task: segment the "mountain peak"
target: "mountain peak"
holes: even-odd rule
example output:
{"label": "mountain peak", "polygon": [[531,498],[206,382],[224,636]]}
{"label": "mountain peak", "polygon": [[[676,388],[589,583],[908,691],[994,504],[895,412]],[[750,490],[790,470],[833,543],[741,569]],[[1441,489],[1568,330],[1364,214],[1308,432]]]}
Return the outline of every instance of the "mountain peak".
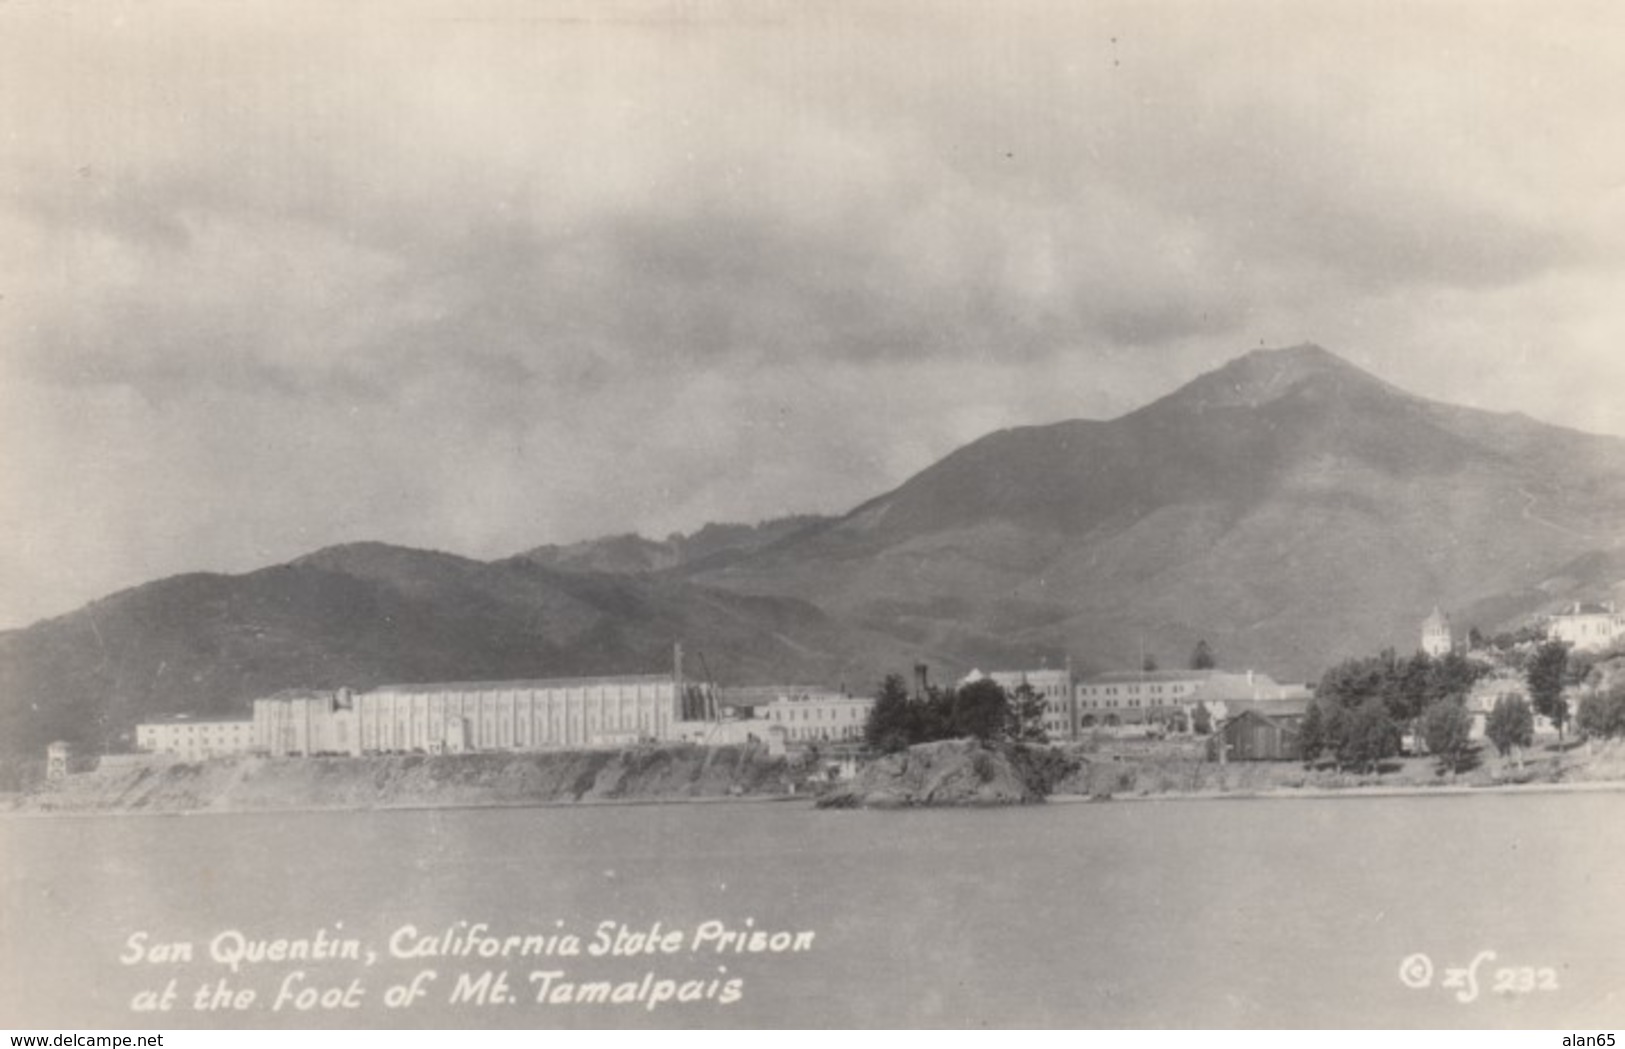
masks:
{"label": "mountain peak", "polygon": [[1308,386],[1319,392],[1341,391],[1381,392],[1405,398],[1411,397],[1318,345],[1307,343],[1284,348],[1255,349],[1199,377],[1148,408],[1171,402],[1186,411],[1226,407],[1260,407]]}

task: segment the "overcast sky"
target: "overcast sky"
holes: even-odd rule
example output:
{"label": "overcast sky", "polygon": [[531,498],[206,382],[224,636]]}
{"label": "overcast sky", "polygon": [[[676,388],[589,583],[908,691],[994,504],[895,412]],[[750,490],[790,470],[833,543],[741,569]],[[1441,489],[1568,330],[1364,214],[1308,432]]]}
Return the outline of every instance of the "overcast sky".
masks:
{"label": "overcast sky", "polygon": [[847,509],[1000,426],[1119,415],[1250,348],[1315,341],[1415,393],[1625,435],[1625,15],[1616,3],[808,3],[133,3],[21,1],[0,5],[0,627],[61,613],[119,588],[185,570],[246,571],[337,542],[373,538],[486,558],[607,533],[688,531],[706,522]]}

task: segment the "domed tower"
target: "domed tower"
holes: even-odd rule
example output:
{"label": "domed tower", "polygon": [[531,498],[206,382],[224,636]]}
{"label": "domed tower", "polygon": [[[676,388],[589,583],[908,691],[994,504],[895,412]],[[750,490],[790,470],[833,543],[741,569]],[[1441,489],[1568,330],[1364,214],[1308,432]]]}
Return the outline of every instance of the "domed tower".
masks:
{"label": "domed tower", "polygon": [[1436,606],[1430,615],[1423,622],[1421,630],[1421,650],[1431,657],[1439,657],[1449,654],[1453,647],[1450,619]]}

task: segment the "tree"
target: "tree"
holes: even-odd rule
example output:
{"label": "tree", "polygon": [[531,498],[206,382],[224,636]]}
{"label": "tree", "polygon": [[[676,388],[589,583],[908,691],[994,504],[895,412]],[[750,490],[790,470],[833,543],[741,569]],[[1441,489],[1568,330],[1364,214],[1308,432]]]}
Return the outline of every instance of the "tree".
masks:
{"label": "tree", "polygon": [[1390,718],[1419,737],[1423,712],[1439,694],[1437,678],[1438,662],[1421,650],[1406,660],[1400,660],[1392,650],[1385,650],[1372,664],[1370,672],[1377,681],[1384,706]]}
{"label": "tree", "polygon": [[1207,641],[1203,639],[1198,641],[1192,656],[1190,664],[1191,668],[1197,670],[1213,669],[1216,665],[1215,657]]}
{"label": "tree", "polygon": [[1316,689],[1316,696],[1337,706],[1351,708],[1357,706],[1368,698],[1382,696],[1385,691],[1385,685],[1393,671],[1393,664],[1383,657],[1346,660],[1326,671]]}
{"label": "tree", "polygon": [[1199,735],[1210,735],[1213,730],[1213,719],[1212,714],[1204,703],[1198,703],[1192,716],[1192,727],[1194,732]]}
{"label": "tree", "polygon": [[1598,653],[1571,650],[1568,654],[1564,675],[1565,686],[1576,688],[1584,686],[1591,677],[1594,668],[1598,662]]}
{"label": "tree", "polygon": [[1153,654],[1146,654],[1143,658],[1142,667],[1143,672],[1154,672],[1158,670],[1158,664],[1156,658]]}
{"label": "tree", "polygon": [[1567,644],[1558,640],[1549,640],[1538,647],[1526,668],[1526,685],[1536,712],[1550,719],[1557,726],[1560,742],[1563,737],[1563,728],[1568,712],[1563,692],[1566,681],[1567,657]]}
{"label": "tree", "polygon": [[[1300,749],[1305,760],[1311,763],[1323,754],[1330,756],[1339,772],[1346,763],[1363,762],[1362,751],[1352,740],[1356,709],[1344,706],[1334,701],[1317,699],[1309,703],[1305,719],[1300,728]],[[1382,711],[1381,701],[1373,698],[1365,704],[1377,713]]]}
{"label": "tree", "polygon": [[902,675],[892,674],[883,679],[865,723],[864,737],[867,747],[885,754],[905,749],[917,740],[918,718]]}
{"label": "tree", "polygon": [[1380,698],[1371,698],[1346,713],[1346,726],[1341,732],[1341,739],[1337,754],[1340,765],[1351,765],[1376,772],[1382,759],[1397,754],[1400,747],[1400,729],[1390,717]]}
{"label": "tree", "polygon": [[1520,698],[1510,695],[1501,695],[1496,701],[1487,719],[1486,734],[1503,758],[1518,747],[1518,765],[1522,766],[1521,751],[1533,743],[1533,715],[1527,703]]}
{"label": "tree", "polygon": [[1423,717],[1423,731],[1428,748],[1450,772],[1453,777],[1459,770],[1470,748],[1471,719],[1462,701],[1453,698],[1439,699],[1428,707]]}
{"label": "tree", "polygon": [[955,715],[956,692],[933,685],[928,685],[923,699],[914,703],[916,726],[914,742],[925,742],[954,738],[964,734],[956,728]]}
{"label": "tree", "polygon": [[1453,651],[1433,661],[1430,669],[1429,694],[1430,700],[1451,698],[1464,700],[1474,685],[1488,670],[1487,666],[1469,659],[1461,653]]}
{"label": "tree", "polygon": [[1327,748],[1325,717],[1323,713],[1321,701],[1317,699],[1308,704],[1305,717],[1300,727],[1300,750],[1305,761],[1312,763]]}
{"label": "tree", "polygon": [[1023,682],[1008,699],[1006,734],[1014,742],[1044,744],[1049,741],[1044,725],[1044,715],[1046,711],[1046,702],[1028,683]]}
{"label": "tree", "polygon": [[1625,686],[1617,686],[1605,692],[1595,692],[1585,698],[1579,709],[1576,721],[1579,731],[1588,738],[1612,738],[1625,736]]}
{"label": "tree", "polygon": [[1473,651],[1480,650],[1487,647],[1488,643],[1485,637],[1476,625],[1469,628],[1468,636],[1468,647],[1469,651]]}
{"label": "tree", "polygon": [[1008,719],[1009,699],[1003,688],[992,679],[984,678],[965,685],[952,694],[952,727],[955,735],[972,737],[984,742],[1003,738]]}

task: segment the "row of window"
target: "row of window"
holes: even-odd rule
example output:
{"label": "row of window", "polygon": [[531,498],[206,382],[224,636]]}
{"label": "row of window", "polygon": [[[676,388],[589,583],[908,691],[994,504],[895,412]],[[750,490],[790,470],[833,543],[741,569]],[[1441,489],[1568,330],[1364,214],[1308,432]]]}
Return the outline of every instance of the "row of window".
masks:
{"label": "row of window", "polygon": [[1134,684],[1119,686],[1086,686],[1079,689],[1080,693],[1093,696],[1098,695],[1116,696],[1122,694],[1138,694],[1144,689],[1153,694],[1162,694],[1179,695],[1191,690],[1193,686],[1189,684],[1174,684],[1165,686],[1160,684],[1145,685]]}
{"label": "row of window", "polygon": [[[811,709],[788,709],[771,707],[767,708],[768,720],[777,721],[844,720],[853,721],[859,721],[867,718],[869,706],[855,704],[841,709],[832,709],[820,707]],[[795,717],[799,712],[800,718]]]}
{"label": "row of window", "polygon": [[843,725],[832,727],[793,727],[785,730],[786,740],[820,740],[827,741],[854,740],[862,737],[862,726]]}

